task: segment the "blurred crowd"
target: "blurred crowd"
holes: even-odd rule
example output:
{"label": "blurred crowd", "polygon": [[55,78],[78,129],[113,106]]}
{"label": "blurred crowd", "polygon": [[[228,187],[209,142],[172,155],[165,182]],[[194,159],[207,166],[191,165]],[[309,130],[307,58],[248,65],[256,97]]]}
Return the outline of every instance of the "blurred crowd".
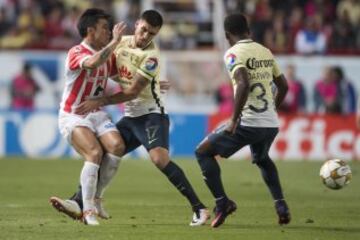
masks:
{"label": "blurred crowd", "polygon": [[[343,115],[356,113],[357,107],[357,92],[356,88],[350,80],[349,80],[340,66],[328,66],[323,69],[322,77],[314,83],[314,90],[312,96],[308,96],[303,83],[302,84],[302,79],[297,78],[295,66],[290,64],[285,69],[284,74],[288,82],[289,90],[279,110],[279,112],[287,114],[303,114],[311,112],[321,114],[341,114]],[[233,95],[231,83],[224,83],[218,87],[218,89],[215,95],[219,106],[219,112],[226,115],[232,113],[234,105],[233,104]],[[308,105],[310,101],[313,101],[313,109],[310,109]]]}
{"label": "blurred crowd", "polygon": [[[360,54],[360,0],[222,0],[225,13],[242,10],[248,16],[251,26],[252,38],[268,47],[276,53],[309,55],[314,54],[331,54],[354,55]],[[62,0],[0,0],[0,49],[38,49],[67,50],[81,40],[77,32],[76,23],[83,10],[90,7],[97,7],[105,9],[113,15],[116,21],[125,21],[128,25],[127,32],[131,33],[135,22],[142,9],[150,0]],[[162,49],[180,50],[187,49],[212,49],[216,46],[214,32],[214,24],[221,24],[220,20],[215,18],[215,1],[207,0],[153,0],[154,7],[163,13],[165,20],[164,25],[157,39]],[[322,78],[311,84],[314,88],[305,90],[303,79],[298,79],[295,65],[288,65],[284,71],[289,82],[289,91],[280,111],[290,113],[303,113],[307,112],[348,114],[355,113],[357,90],[351,82],[359,79],[348,79],[341,66],[333,65],[327,66],[323,71]],[[223,70],[217,62],[195,64],[191,61],[180,64],[176,62],[167,65],[167,76],[172,82],[172,94],[176,103],[185,97],[193,106],[195,102],[207,103],[213,102],[223,114],[231,112],[233,107],[233,100],[232,86],[224,82]],[[10,91],[12,100],[11,105],[13,109],[34,109],[34,99],[41,89],[32,75],[32,65],[26,62],[21,71],[11,81]],[[192,81],[196,75],[198,81]]]}
{"label": "blurred crowd", "polygon": [[[140,1],[132,0],[133,1],[117,0],[88,0],[84,1],[72,0],[0,0],[0,48],[11,49],[67,49],[78,43],[81,40],[76,27],[77,20],[85,9],[91,7],[96,7],[104,9],[115,16],[115,19],[120,19],[127,22],[129,26],[133,26],[132,22],[139,16],[140,10]],[[133,29],[128,28],[129,32]]]}
{"label": "blurred crowd", "polygon": [[[360,1],[354,0],[222,0],[226,12],[241,11],[247,14],[252,27],[252,37],[277,53],[322,54],[360,54]],[[76,29],[76,20],[85,8],[97,6],[106,9],[115,16],[116,21],[123,20],[129,23],[128,32],[132,31],[131,27],[141,11],[142,0],[89,0],[85,1],[71,0],[0,0],[0,48],[13,49],[21,48],[40,49],[66,49],[79,41],[79,37]],[[185,0],[159,1],[153,0],[154,7],[164,13],[165,23],[159,37],[160,46],[164,49],[188,49],[211,48],[215,45],[213,30],[215,22],[213,22],[214,6],[213,1],[205,0],[183,1]]]}
{"label": "blurred crowd", "polygon": [[288,0],[284,1],[272,0],[251,0],[247,1],[227,0],[227,5],[229,10],[241,9],[250,16],[253,38],[258,41],[263,43],[276,53],[325,54],[323,53],[340,54],[360,54],[360,1],[356,0]]}

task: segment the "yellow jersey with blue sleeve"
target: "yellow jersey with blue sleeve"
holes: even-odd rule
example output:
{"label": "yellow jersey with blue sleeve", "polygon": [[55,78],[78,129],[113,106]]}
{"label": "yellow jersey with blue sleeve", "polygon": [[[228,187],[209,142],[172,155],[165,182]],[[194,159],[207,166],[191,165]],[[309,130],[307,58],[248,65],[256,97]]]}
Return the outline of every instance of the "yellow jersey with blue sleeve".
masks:
{"label": "yellow jersey with blue sleeve", "polygon": [[233,84],[234,93],[236,92],[237,84],[234,78],[234,74],[237,69],[241,67],[246,68],[249,77],[250,91],[245,105],[242,111],[241,125],[253,127],[278,127],[279,125],[277,113],[275,109],[273,91],[273,78],[281,75],[280,70],[270,50],[260,44],[255,42],[250,39],[246,39],[237,42],[234,46],[227,50],[224,56],[225,65]]}
{"label": "yellow jersey with blue sleeve", "polygon": [[136,117],[151,113],[165,113],[165,111],[162,97],[160,93],[159,76],[160,72],[159,59],[159,52],[153,41],[151,42],[144,48],[136,48],[134,42],[134,36],[124,36],[123,38],[114,51],[116,58],[116,63],[119,75],[119,83],[122,89],[126,89],[130,87],[134,81],[134,77],[136,74],[140,74],[150,82],[141,92],[137,98],[133,100],[125,102],[125,116]]}

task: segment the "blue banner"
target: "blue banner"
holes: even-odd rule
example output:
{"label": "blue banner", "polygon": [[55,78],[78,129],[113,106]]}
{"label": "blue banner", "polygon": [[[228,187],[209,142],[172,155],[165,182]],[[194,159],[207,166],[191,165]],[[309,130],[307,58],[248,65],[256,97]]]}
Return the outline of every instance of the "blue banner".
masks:
{"label": "blue banner", "polygon": [[[36,111],[32,112],[20,111],[0,111],[0,156],[9,156],[46,157],[54,157],[75,156],[76,154],[68,143],[60,134],[58,128],[58,118],[57,111]],[[170,116],[170,153],[172,157],[185,156],[192,156],[197,145],[206,134],[208,116],[202,115],[174,114]],[[130,154],[132,157],[146,157],[146,151],[139,149]],[[114,120],[121,119],[121,113],[113,111],[112,114]]]}

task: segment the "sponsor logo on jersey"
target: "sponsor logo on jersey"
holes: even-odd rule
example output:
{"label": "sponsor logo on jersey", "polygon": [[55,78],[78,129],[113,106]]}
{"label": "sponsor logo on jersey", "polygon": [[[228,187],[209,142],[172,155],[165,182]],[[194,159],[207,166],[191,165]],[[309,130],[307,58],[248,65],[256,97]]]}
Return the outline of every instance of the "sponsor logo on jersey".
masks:
{"label": "sponsor logo on jersey", "polygon": [[145,67],[147,71],[153,71],[157,68],[158,64],[158,60],[155,58],[148,58],[145,63]]}
{"label": "sponsor logo on jersey", "polygon": [[268,59],[258,60],[255,58],[248,58],[246,62],[246,67],[251,70],[253,70],[257,68],[265,67],[272,67],[273,65],[273,59]]}
{"label": "sponsor logo on jersey", "polygon": [[236,59],[236,55],[232,53],[229,53],[225,58],[226,68],[230,70],[231,70],[234,65],[235,65]]}
{"label": "sponsor logo on jersey", "polygon": [[121,66],[119,70],[119,74],[121,78],[132,79],[133,77],[131,73],[127,68],[128,67],[122,66]]}

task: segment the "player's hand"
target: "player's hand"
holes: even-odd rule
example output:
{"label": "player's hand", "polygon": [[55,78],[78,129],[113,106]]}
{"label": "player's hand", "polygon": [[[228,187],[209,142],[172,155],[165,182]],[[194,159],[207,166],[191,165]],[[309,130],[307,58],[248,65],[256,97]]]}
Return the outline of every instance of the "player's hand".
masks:
{"label": "player's hand", "polygon": [[160,82],[160,91],[161,93],[165,93],[170,89],[171,85],[169,81],[167,80],[163,80],[161,81]]}
{"label": "player's hand", "polygon": [[118,23],[114,26],[112,31],[113,37],[113,41],[120,42],[121,40],[123,35],[126,28],[126,24],[123,22],[119,22],[121,23]]}
{"label": "player's hand", "polygon": [[87,114],[92,111],[101,107],[103,103],[99,100],[101,99],[88,99],[83,102],[76,108],[75,113],[81,115]]}
{"label": "player's hand", "polygon": [[227,132],[231,134],[231,135],[235,134],[236,128],[240,120],[240,117],[239,120],[235,121],[231,120],[229,121],[225,130]]}

